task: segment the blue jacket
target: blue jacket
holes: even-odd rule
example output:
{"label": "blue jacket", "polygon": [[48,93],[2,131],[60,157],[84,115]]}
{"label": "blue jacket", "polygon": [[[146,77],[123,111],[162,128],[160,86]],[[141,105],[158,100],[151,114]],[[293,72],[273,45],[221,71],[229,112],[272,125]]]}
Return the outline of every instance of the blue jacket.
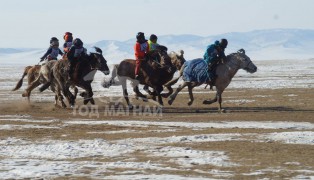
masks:
{"label": "blue jacket", "polygon": [[57,58],[59,54],[62,55],[63,55],[63,52],[58,48],[49,47],[46,53],[40,58],[42,62],[48,55],[49,55],[51,59],[53,59],[57,60]]}
{"label": "blue jacket", "polygon": [[218,58],[225,57],[225,54],[223,49],[221,53],[220,54],[216,48],[218,45],[219,47],[219,42],[217,41],[216,40],[215,44],[212,44],[208,46],[207,47],[206,51],[203,57],[205,62],[208,64],[211,64],[212,63],[214,59]]}

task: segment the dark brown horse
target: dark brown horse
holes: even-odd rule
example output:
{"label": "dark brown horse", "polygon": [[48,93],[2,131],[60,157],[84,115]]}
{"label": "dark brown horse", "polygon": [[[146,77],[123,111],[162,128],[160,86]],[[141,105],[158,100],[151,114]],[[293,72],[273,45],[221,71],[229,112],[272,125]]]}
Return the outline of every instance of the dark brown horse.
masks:
{"label": "dark brown horse", "polygon": [[107,76],[110,72],[105,59],[102,54],[102,50],[95,46],[96,53],[90,53],[89,55],[85,55],[80,57],[74,72],[74,77],[70,81],[69,74],[69,62],[67,59],[63,59],[56,62],[52,69],[52,75],[49,81],[40,88],[40,91],[43,91],[51,85],[54,84],[55,88],[56,95],[64,108],[66,107],[65,103],[63,102],[63,98],[62,93],[66,97],[70,105],[70,106],[74,106],[75,102],[75,98],[71,92],[69,91],[69,87],[73,85],[83,88],[86,91],[80,94],[84,97],[84,104],[87,104],[90,100],[91,104],[96,104],[93,98],[93,94],[92,90],[91,83],[97,70],[101,71]]}
{"label": "dark brown horse", "polygon": [[[163,90],[163,85],[172,79],[175,72],[180,69],[183,64],[184,64],[185,60],[183,56],[183,50],[180,55],[173,52],[168,55],[166,49],[158,49],[151,53],[150,57],[156,57],[160,58],[160,63],[156,62],[155,58],[150,58],[150,60],[142,62],[139,74],[139,79],[135,81],[135,72],[134,74],[135,66],[135,60],[131,59],[126,59],[121,62],[118,66],[115,66],[116,70],[116,74],[122,86],[124,96],[129,107],[132,109],[133,107],[130,103],[128,96],[127,88],[126,83],[127,79],[132,81],[133,90],[136,94],[137,97],[146,98],[144,99],[148,98],[140,92],[138,88],[138,84],[148,85],[150,87],[154,90],[153,96],[157,96],[159,104],[163,105],[161,94]],[[171,86],[168,87],[169,93],[164,96],[166,96],[171,94],[173,90],[172,90]],[[114,75],[109,81],[111,84],[113,81]],[[109,83],[103,83],[104,88],[109,86],[104,85]]]}
{"label": "dark brown horse", "polygon": [[[215,81],[214,86],[216,86],[216,95],[214,99],[212,100],[205,100],[204,99],[203,104],[211,104],[218,101],[219,102],[219,106],[218,111],[222,112],[223,110],[221,106],[222,100],[222,94],[227,87],[230,83],[232,79],[239,69],[243,69],[250,73],[253,73],[257,71],[257,68],[250,59],[245,53],[246,52],[242,49],[237,52],[238,53],[233,53],[227,56],[226,61],[218,65],[215,72],[217,76]],[[190,82],[184,81],[177,89],[175,93],[174,93],[170,96],[170,100],[168,101],[169,105],[171,105],[180,91],[186,86],[188,86],[188,88],[190,99],[188,103],[188,105],[192,105],[192,104],[194,100],[192,90],[193,88],[202,84],[204,83],[194,82]],[[183,66],[180,71],[180,76],[168,83],[171,85],[177,82],[178,80],[182,75],[184,70],[185,70],[185,66]],[[207,85],[211,82],[206,82]]]}

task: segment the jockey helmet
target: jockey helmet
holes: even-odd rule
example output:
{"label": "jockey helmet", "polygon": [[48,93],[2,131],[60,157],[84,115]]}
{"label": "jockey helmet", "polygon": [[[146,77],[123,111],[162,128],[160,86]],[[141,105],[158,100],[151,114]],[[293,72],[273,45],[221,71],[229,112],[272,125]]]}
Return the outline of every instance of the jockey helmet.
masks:
{"label": "jockey helmet", "polygon": [[138,41],[142,41],[145,40],[145,37],[143,32],[138,32],[137,36],[136,34],[136,38]]}
{"label": "jockey helmet", "polygon": [[52,37],[50,40],[50,44],[54,41],[59,41],[56,37]]}
{"label": "jockey helmet", "polygon": [[78,38],[76,38],[73,42],[74,46],[81,47],[83,46],[83,42]]}
{"label": "jockey helmet", "polygon": [[50,45],[51,47],[55,46],[58,47],[59,45],[59,41],[56,37],[52,37],[50,41]]}
{"label": "jockey helmet", "polygon": [[226,48],[228,44],[228,43],[227,39],[221,39],[219,44],[221,44],[219,45],[223,48]]}
{"label": "jockey helmet", "polygon": [[157,36],[155,34],[151,34],[150,39],[150,41],[155,41],[156,40],[157,42]]}
{"label": "jockey helmet", "polygon": [[68,42],[68,41],[72,41],[73,40],[72,33],[68,32],[66,32],[64,36],[63,35],[64,40]]}

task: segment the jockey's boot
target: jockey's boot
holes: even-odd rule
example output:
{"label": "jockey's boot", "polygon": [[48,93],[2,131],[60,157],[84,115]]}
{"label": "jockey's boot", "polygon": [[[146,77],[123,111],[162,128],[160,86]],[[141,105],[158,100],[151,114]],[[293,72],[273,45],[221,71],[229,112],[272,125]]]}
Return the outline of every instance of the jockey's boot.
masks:
{"label": "jockey's boot", "polygon": [[139,80],[139,75],[135,75],[135,79],[138,80]]}

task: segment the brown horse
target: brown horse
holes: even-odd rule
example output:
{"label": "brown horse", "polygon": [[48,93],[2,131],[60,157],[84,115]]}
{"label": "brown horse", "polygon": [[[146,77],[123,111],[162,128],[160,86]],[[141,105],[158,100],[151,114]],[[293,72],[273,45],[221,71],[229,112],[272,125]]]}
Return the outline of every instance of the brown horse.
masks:
{"label": "brown horse", "polygon": [[21,85],[22,87],[24,77],[27,75],[28,84],[30,84],[38,77],[39,73],[39,72],[41,65],[36,65],[32,66],[28,66],[24,68],[24,71],[22,76],[18,82],[17,83],[14,89],[11,90],[14,91],[15,91],[21,88]]}
{"label": "brown horse", "polygon": [[[215,82],[214,81],[214,86],[216,86],[216,95],[214,99],[212,100],[205,100],[204,99],[203,104],[211,104],[218,101],[219,102],[219,106],[218,111],[222,112],[223,110],[221,106],[222,100],[222,94],[225,89],[230,83],[232,79],[239,69],[243,69],[250,73],[253,73],[257,71],[257,68],[250,59],[245,53],[246,52],[242,49],[237,52],[238,53],[233,53],[227,56],[226,60],[218,65],[215,72],[217,76]],[[194,82],[188,82],[184,81],[177,89],[175,93],[174,93],[170,96],[170,100],[168,101],[169,105],[171,105],[175,99],[178,93],[186,86],[188,86],[188,88],[190,99],[188,103],[189,107],[192,104],[194,100],[192,90],[193,88],[202,84],[204,83]],[[185,66],[183,66],[180,71],[180,76],[169,83],[169,85],[171,85],[177,82],[178,80],[182,75],[184,70],[185,70]],[[206,82],[206,84],[210,84],[210,82]]]}
{"label": "brown horse", "polygon": [[[180,69],[183,64],[184,64],[185,60],[183,56],[183,51],[179,52],[182,53],[179,55],[173,52],[168,55],[166,49],[161,49],[153,51],[151,57],[156,57],[156,54],[160,59],[160,63],[155,61],[153,58],[147,61],[142,62],[139,74],[139,79],[135,81],[135,76],[134,72],[135,68],[135,64],[136,60],[128,59],[123,60],[120,64],[115,66],[115,71],[123,90],[123,94],[128,105],[131,110],[133,107],[130,103],[128,96],[127,88],[126,83],[127,79],[132,81],[133,90],[136,94],[137,97],[146,98],[144,99],[148,98],[140,92],[138,88],[138,84],[148,85],[150,87],[154,89],[153,96],[157,96],[159,104],[163,105],[161,94],[163,90],[163,85],[172,79],[175,72]],[[170,95],[173,91],[171,86],[167,86],[169,93],[164,96]],[[114,76],[109,80],[109,84],[112,84]],[[104,82],[103,85],[104,87],[108,87],[108,83]]]}
{"label": "brown horse", "polygon": [[93,94],[92,90],[91,83],[97,70],[99,70],[107,76],[110,72],[105,59],[102,54],[102,50],[95,46],[96,53],[90,53],[89,55],[85,55],[81,56],[77,65],[74,73],[74,77],[70,81],[69,74],[69,62],[67,59],[63,59],[56,62],[52,69],[52,75],[47,83],[43,85],[40,89],[40,91],[44,91],[46,89],[51,85],[55,85],[55,91],[57,99],[59,100],[64,108],[67,107],[63,101],[63,97],[61,93],[66,97],[70,105],[70,106],[74,106],[75,102],[75,96],[69,91],[69,87],[73,85],[83,88],[86,91],[80,94],[84,97],[84,104],[87,104],[90,100],[91,104],[96,104],[93,98]]}

